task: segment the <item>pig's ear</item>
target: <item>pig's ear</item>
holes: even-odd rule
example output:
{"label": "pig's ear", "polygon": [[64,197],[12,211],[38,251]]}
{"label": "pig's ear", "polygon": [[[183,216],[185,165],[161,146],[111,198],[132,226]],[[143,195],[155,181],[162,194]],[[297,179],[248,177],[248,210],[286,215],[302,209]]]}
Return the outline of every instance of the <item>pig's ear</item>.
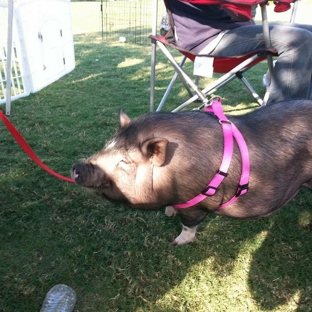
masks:
{"label": "pig's ear", "polygon": [[157,166],[161,166],[164,164],[166,157],[166,149],[168,142],[168,140],[163,138],[154,138],[146,140],[143,144],[141,148],[142,154],[150,159],[153,165]]}
{"label": "pig's ear", "polygon": [[123,127],[127,125],[131,122],[131,120],[128,116],[124,111],[124,110],[121,109],[119,115],[120,123],[120,127]]}

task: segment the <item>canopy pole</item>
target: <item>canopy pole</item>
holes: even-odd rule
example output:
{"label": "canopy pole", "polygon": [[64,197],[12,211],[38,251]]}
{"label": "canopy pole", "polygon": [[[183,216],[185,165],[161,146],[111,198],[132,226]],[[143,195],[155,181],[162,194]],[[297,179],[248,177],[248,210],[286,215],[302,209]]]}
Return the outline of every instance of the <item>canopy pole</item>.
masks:
{"label": "canopy pole", "polygon": [[103,0],[101,0],[101,9],[100,7],[101,11],[101,26],[102,30],[101,28],[102,34],[102,41],[104,38],[104,27],[103,22],[104,24],[103,20],[104,16],[103,18]]}
{"label": "canopy pole", "polygon": [[6,78],[7,82],[6,89],[6,115],[9,116],[11,111],[11,80],[12,60],[12,42],[13,30],[12,32],[13,26],[13,6],[14,0],[9,0],[8,3],[8,21],[7,42],[7,47]]}
{"label": "canopy pole", "polygon": [[[156,43],[153,39],[152,41],[151,52],[151,67],[150,88],[150,112],[154,112],[155,84],[155,77],[156,57]],[[158,0],[154,0],[153,2],[152,11],[152,35],[155,36],[157,31],[157,25],[158,5]]]}

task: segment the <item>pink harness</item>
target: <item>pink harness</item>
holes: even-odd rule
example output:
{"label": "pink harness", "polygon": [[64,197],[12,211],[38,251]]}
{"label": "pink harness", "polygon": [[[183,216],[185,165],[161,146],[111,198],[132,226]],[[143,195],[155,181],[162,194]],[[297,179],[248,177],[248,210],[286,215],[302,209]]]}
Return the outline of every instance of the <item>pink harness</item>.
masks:
{"label": "pink harness", "polygon": [[216,193],[217,189],[224,179],[228,174],[227,172],[231,162],[234,146],[233,137],[236,141],[240,151],[242,164],[242,168],[241,177],[235,195],[227,202],[219,206],[219,209],[225,208],[233,203],[241,196],[247,193],[249,180],[250,167],[250,163],[248,149],[245,141],[241,133],[234,124],[233,125],[223,113],[222,104],[220,100],[213,100],[212,104],[206,107],[205,111],[214,113],[214,115],[218,118],[223,130],[224,142],[223,158],[219,169],[211,181],[203,191],[192,199],[184,203],[173,205],[174,209],[182,209],[190,207],[197,204],[209,196],[212,196]]}

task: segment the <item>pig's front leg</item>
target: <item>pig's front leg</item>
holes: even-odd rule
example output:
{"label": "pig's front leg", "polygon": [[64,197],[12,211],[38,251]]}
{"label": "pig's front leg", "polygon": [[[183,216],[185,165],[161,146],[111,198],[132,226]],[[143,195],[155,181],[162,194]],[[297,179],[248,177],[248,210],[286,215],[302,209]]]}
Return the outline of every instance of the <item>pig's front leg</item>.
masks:
{"label": "pig's front leg", "polygon": [[181,215],[182,227],[182,231],[179,236],[175,238],[175,240],[170,244],[173,245],[181,245],[190,243],[194,241],[198,224],[207,216],[208,212],[208,211],[200,209],[201,208],[194,208],[190,209],[180,210],[179,211]]}
{"label": "pig's front leg", "polygon": [[175,238],[171,245],[180,245],[187,244],[193,242],[194,238],[195,238],[197,226],[193,227],[188,227],[184,225],[182,225],[182,231],[179,236]]}

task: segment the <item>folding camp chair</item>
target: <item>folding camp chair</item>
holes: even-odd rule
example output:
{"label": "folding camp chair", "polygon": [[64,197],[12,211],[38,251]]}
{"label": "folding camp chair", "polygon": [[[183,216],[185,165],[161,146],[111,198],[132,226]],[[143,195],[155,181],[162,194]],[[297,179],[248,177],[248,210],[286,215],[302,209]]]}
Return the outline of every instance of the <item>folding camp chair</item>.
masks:
{"label": "folding camp chair", "polygon": [[[154,111],[155,70],[156,52],[156,44],[174,67],[175,73],[170,82],[159,104],[155,111],[161,111],[178,76],[191,97],[188,100],[178,106],[174,111],[178,111],[186,107],[197,100],[206,101],[208,97],[233,80],[238,78],[256,100],[259,105],[265,105],[269,95],[268,90],[262,99],[243,74],[255,65],[267,58],[270,77],[272,76],[273,68],[273,57],[277,56],[276,51],[270,48],[269,26],[268,21],[266,7],[268,0],[254,0],[252,5],[260,4],[261,9],[263,30],[266,48],[261,50],[257,50],[245,55],[240,55],[233,57],[214,57],[213,62],[213,72],[223,74],[222,76],[210,84],[202,90],[199,89],[196,81],[194,82],[182,68],[186,60],[194,61],[196,57],[207,57],[207,55],[200,55],[184,50],[169,42],[166,36],[162,36],[153,34],[149,36],[152,41],[151,82],[150,107],[150,111]],[[178,63],[170,52],[170,48],[177,50],[183,55],[182,61]],[[291,22],[293,22],[296,14],[298,1],[294,0],[293,10],[291,16]],[[153,32],[156,32],[156,23],[153,27]],[[245,1],[237,1],[241,4]],[[232,3],[236,1],[230,1]]]}

